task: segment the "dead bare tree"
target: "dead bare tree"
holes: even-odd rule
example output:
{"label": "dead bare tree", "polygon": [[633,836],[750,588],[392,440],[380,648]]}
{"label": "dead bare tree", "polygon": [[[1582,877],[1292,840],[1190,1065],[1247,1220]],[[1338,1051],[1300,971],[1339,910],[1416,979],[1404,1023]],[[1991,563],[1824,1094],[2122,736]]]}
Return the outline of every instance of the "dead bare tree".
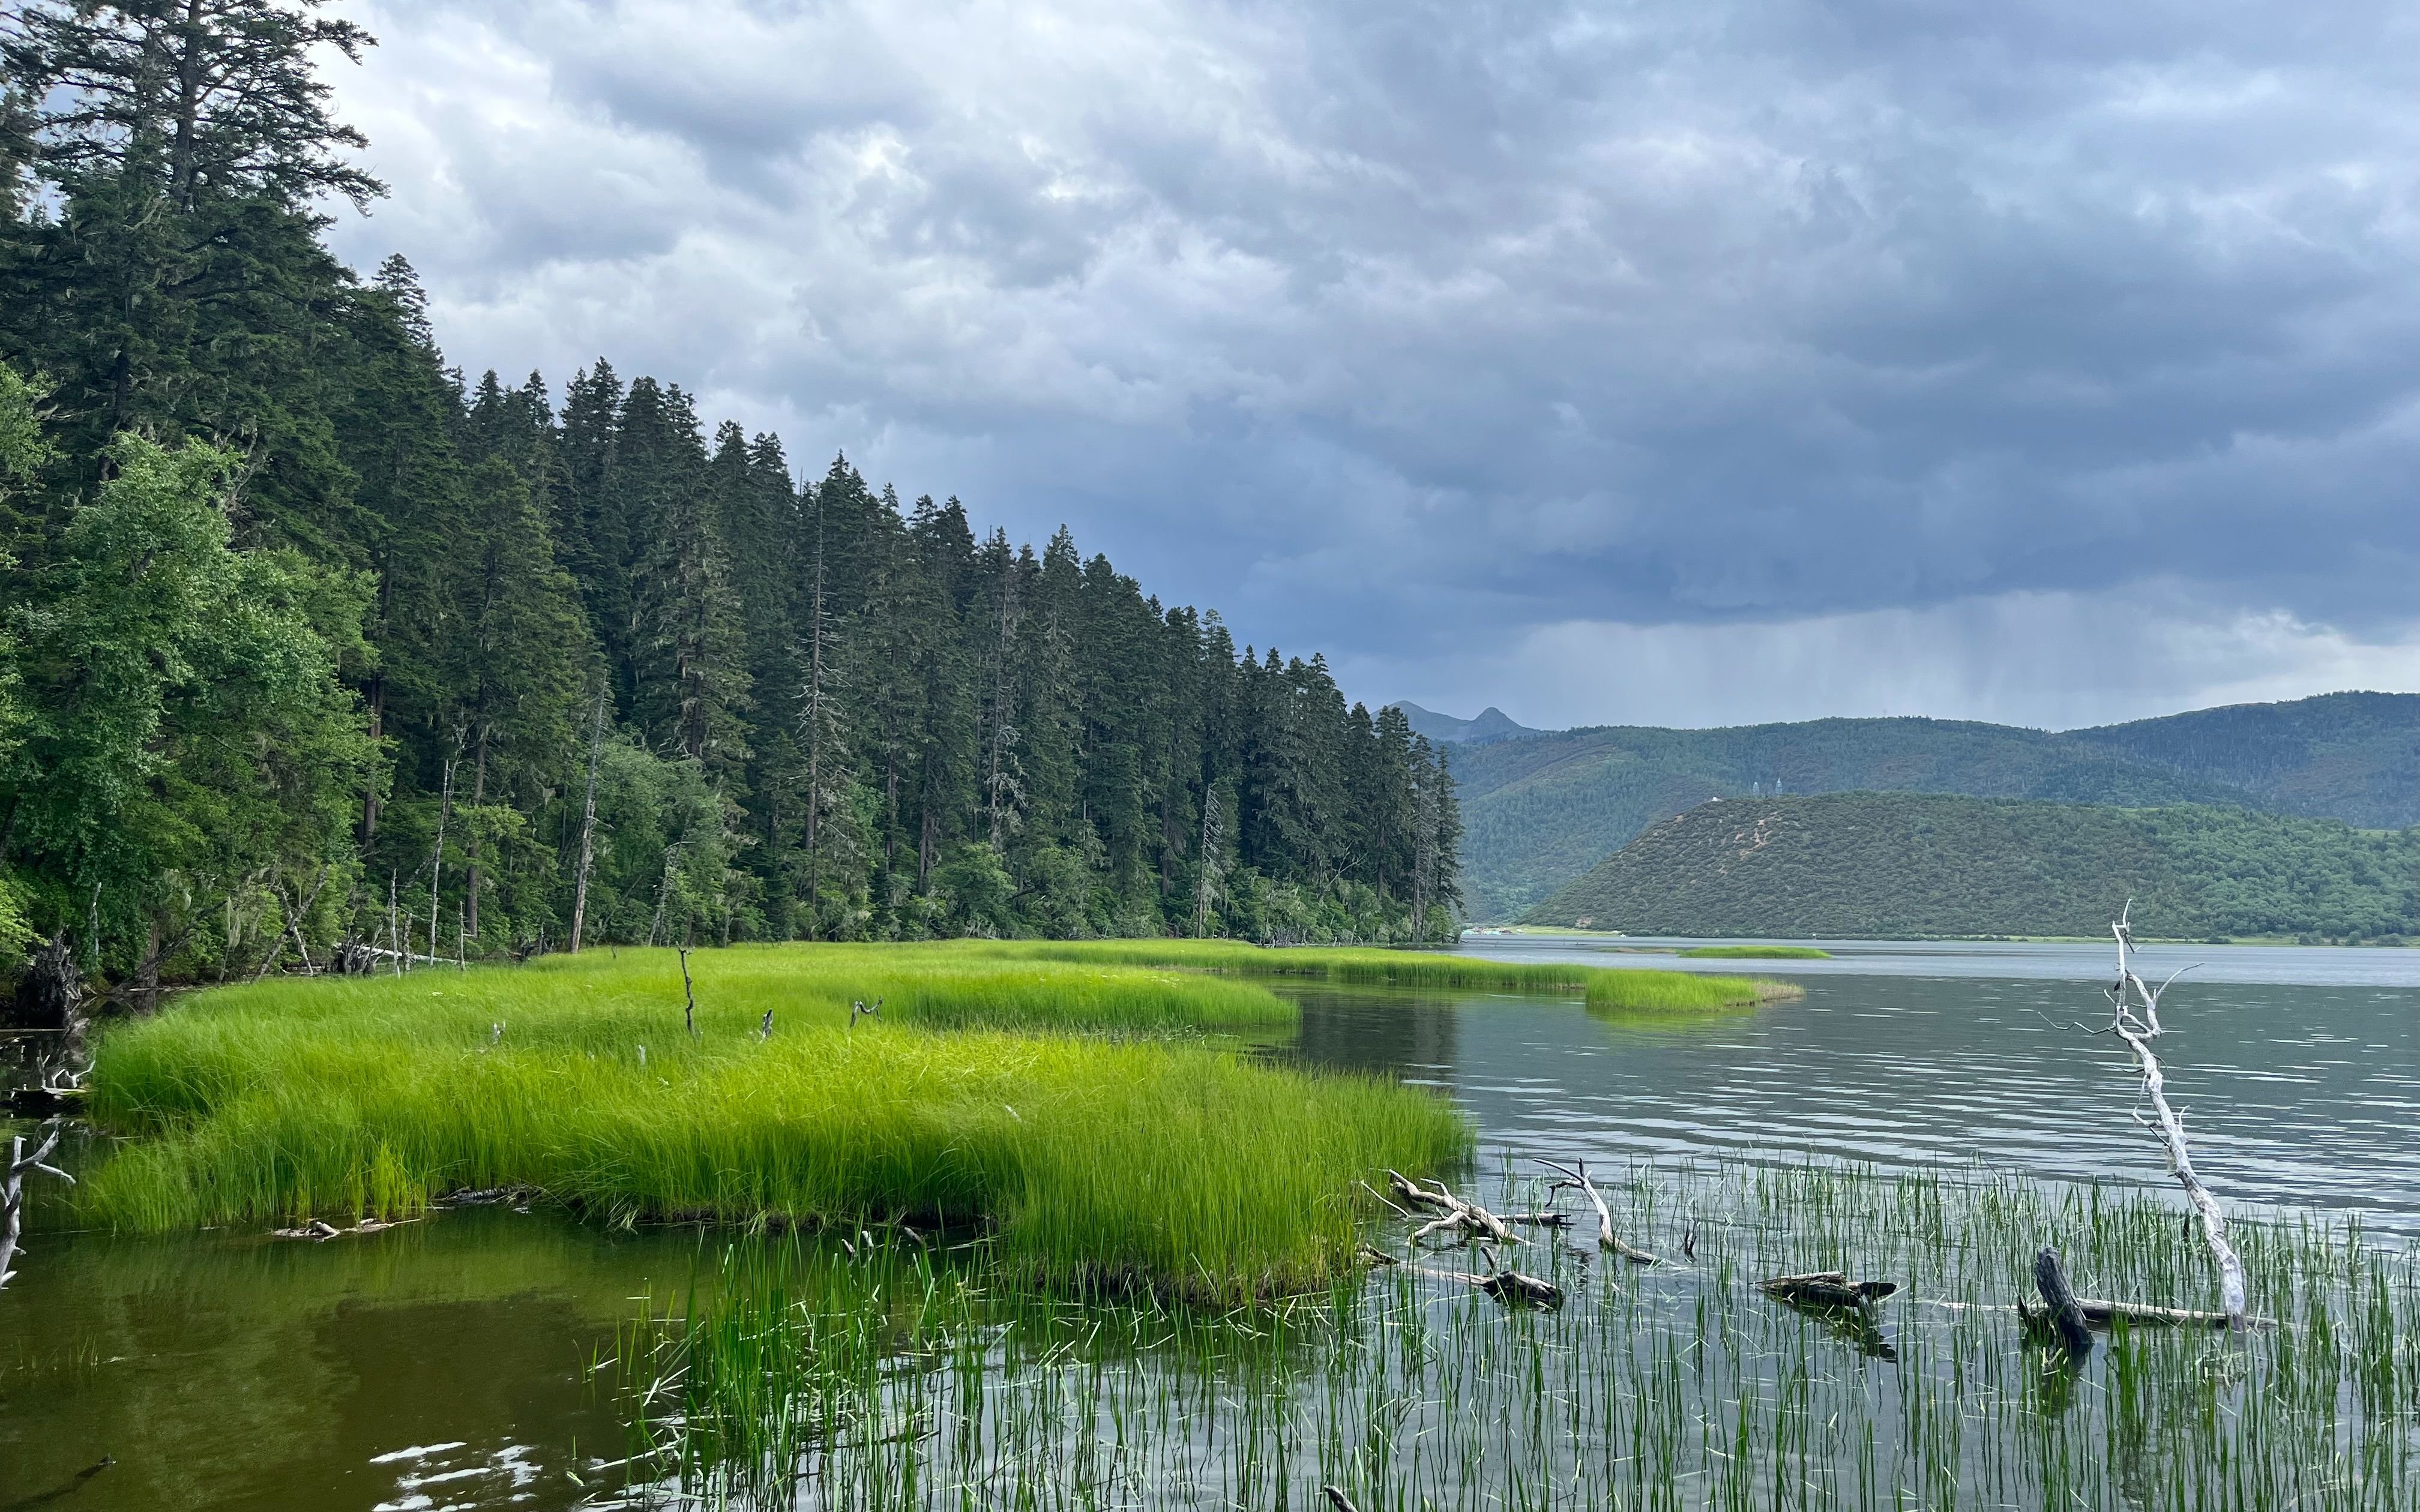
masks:
{"label": "dead bare tree", "polygon": [[11,1267],[19,1243],[22,1227],[23,1183],[27,1175],[39,1172],[74,1185],[74,1177],[46,1163],[62,1137],[62,1125],[54,1119],[48,1127],[46,1137],[31,1155],[25,1153],[23,1134],[11,1139],[11,1156],[4,1177],[0,1179],[0,1288],[4,1288],[13,1273]]}
{"label": "dead bare tree", "polygon": [[1658,1263],[1657,1256],[1630,1245],[1616,1236],[1608,1206],[1590,1177],[1585,1159],[1578,1161],[1575,1166],[1542,1159],[1538,1162],[1565,1179],[1551,1184],[1548,1190],[1549,1201],[1557,1191],[1574,1187],[1581,1191],[1594,1206],[1599,1218],[1599,1247],[1635,1264],[1651,1265]]}
{"label": "dead bare tree", "polygon": [[595,713],[589,754],[586,791],[582,825],[569,949],[569,953],[578,953],[582,945],[593,857],[597,775],[606,714],[605,690],[600,687]]}
{"label": "dead bare tree", "polygon": [[2163,1033],[2159,999],[2190,966],[2173,974],[2155,990],[2133,967],[2137,949],[2131,930],[2131,899],[2112,927],[2117,948],[2117,980],[2106,990],[2114,1008],[2113,1020],[2104,1029],[2125,1043],[2138,1065],[2144,1100],[2151,1105],[2149,1119],[2138,1108],[2133,1116],[2158,1134],[2172,1170],[2196,1214],[2203,1238],[2220,1274],[2222,1309],[2233,1328],[2247,1326],[2246,1283],[2242,1260],[2226,1237],[2224,1211],[2194,1169],[2182,1119],[2165,1096],[2164,1073],[2150,1043]]}

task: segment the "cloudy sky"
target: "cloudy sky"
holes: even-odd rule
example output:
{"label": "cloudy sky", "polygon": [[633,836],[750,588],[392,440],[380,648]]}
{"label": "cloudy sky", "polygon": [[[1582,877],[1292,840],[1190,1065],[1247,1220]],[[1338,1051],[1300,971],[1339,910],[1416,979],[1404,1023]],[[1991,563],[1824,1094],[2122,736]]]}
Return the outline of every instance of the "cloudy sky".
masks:
{"label": "cloudy sky", "polygon": [[394,197],[334,232],[358,267],[399,249],[422,270],[456,361],[562,379],[598,354],[697,390],[709,413],[780,431],[802,466],[844,449],[874,481],[965,499],[978,520],[1038,538],[1061,521],[1164,597],[1220,608],[1242,640],[1326,655],[1351,695],[1471,713],[1492,702],[1525,723],[1719,723],[1889,711],[2062,726],[2350,687],[2420,690],[2420,14],[2407,5],[2153,0],[1634,0],[1625,4],[859,3],[354,0],[383,45],[334,81]]}

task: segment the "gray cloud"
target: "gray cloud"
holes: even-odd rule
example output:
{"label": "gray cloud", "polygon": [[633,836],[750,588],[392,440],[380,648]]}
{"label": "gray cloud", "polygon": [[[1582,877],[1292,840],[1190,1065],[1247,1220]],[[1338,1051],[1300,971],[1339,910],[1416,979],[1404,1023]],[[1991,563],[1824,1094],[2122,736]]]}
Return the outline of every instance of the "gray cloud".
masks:
{"label": "gray cloud", "polygon": [[[1846,700],[1885,695],[1898,654],[1908,695],[1979,715],[2132,707],[2350,674],[2419,687],[2420,474],[2420,147],[2411,17],[2397,8],[1734,3],[1527,6],[1110,4],[369,4],[355,7],[386,44],[339,86],[396,199],[337,235],[358,261],[398,247],[422,267],[457,359],[561,377],[597,353],[701,388],[713,409],[781,429],[804,465],[837,446],[907,491],[953,492],[1024,533],[1061,522],[1168,595],[1219,605],[1249,639],[1328,651],[1363,696],[1500,702],[1529,723],[1634,718],[1652,687],[1663,718],[1757,717],[1737,692],[1599,676],[1608,647],[1686,686],[1716,648],[1807,638],[1884,657]],[[1932,656],[1912,626],[1954,626],[1980,654]],[[2145,653],[2129,671],[2094,654],[2121,621]],[[1994,636],[2029,634],[2022,674],[1993,671]]]}

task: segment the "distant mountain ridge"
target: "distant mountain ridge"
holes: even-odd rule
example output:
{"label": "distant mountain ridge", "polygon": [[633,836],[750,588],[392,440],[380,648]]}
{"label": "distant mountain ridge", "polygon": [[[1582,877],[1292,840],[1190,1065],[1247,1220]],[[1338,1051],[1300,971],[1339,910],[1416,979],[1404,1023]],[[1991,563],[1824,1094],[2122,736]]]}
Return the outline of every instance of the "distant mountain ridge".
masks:
{"label": "distant mountain ridge", "polygon": [[1710,801],[1659,823],[1524,916],[1524,922],[1662,934],[1888,938],[1990,934],[2100,935],[2128,899],[2146,935],[2197,938],[2278,934],[2372,940],[2420,934],[2420,829],[2364,832],[2336,821],[2207,806],[2135,809],[1915,794],[1847,794]]}
{"label": "distant mountain ridge", "polygon": [[2358,827],[2400,829],[2420,823],[2420,695],[2352,692],[2281,703],[2232,706],[2061,733],[1976,722],[1906,718],[1831,719],[1715,730],[1600,727],[1519,734],[1458,746],[1453,760],[1466,827],[1465,885],[1472,918],[1513,918],[1581,875],[1651,825],[1715,797],[1839,792],[1912,792],[2134,807],[2211,804],[2342,820]]}
{"label": "distant mountain ridge", "polygon": [[1390,705],[1404,712],[1413,732],[1435,742],[1466,744],[1547,733],[1520,725],[1491,704],[1477,717],[1468,720],[1433,711],[1404,701]]}

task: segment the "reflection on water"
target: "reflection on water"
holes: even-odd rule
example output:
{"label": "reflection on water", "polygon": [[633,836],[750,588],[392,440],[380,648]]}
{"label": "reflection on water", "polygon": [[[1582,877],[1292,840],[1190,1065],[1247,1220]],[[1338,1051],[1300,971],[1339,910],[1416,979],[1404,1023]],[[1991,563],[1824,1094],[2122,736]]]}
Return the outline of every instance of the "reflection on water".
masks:
{"label": "reflection on water", "polygon": [[623,1430],[609,1391],[591,1391],[583,1367],[651,1281],[659,1294],[687,1286],[698,1236],[686,1232],[618,1238],[547,1216],[475,1211],[324,1246],[219,1236],[178,1242],[40,1234],[0,1303],[0,1510],[39,1505],[64,1509],[573,1507],[599,1462],[620,1458]]}

